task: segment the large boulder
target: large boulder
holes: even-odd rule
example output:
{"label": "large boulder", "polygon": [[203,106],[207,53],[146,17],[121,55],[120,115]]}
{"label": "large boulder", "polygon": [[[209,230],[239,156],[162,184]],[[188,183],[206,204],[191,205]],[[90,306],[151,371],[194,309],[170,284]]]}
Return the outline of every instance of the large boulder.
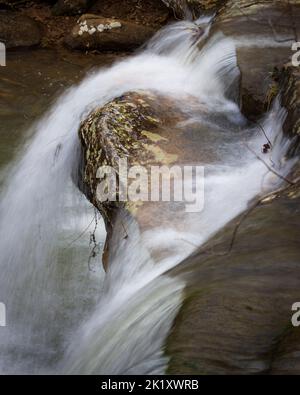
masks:
{"label": "large boulder", "polygon": [[68,46],[73,49],[88,50],[113,51],[126,51],[138,48],[141,45],[151,38],[155,31],[155,30],[147,26],[137,24],[126,21],[102,17],[97,15],[88,14],[80,17],[76,25],[73,29],[71,34],[67,37],[65,41]]}
{"label": "large boulder", "polygon": [[[188,228],[188,232],[196,233],[198,229],[194,212],[187,212],[186,192],[178,202],[170,195],[170,201],[162,201],[162,199],[134,200],[126,197],[125,201],[112,201],[102,202],[97,193],[97,187],[102,181],[97,175],[97,170],[102,166],[110,166],[119,174],[119,159],[127,159],[127,169],[141,165],[146,171],[149,182],[152,175],[153,166],[160,167],[164,166],[169,170],[174,166],[179,167],[183,176],[183,166],[200,166],[204,163],[220,163],[221,159],[229,153],[231,144],[239,146],[240,135],[238,125],[231,123],[225,114],[214,114],[209,111],[207,105],[190,95],[182,94],[176,98],[148,91],[130,92],[93,111],[81,125],[80,134],[83,151],[82,184],[81,188],[93,204],[100,210],[105,220],[108,234],[104,262],[106,267],[113,259],[113,254],[124,234],[124,227],[129,230],[131,221],[135,221],[141,236],[159,228],[172,229],[173,234],[179,233],[177,247],[184,245],[180,254],[186,254],[193,248],[193,244],[187,244],[182,235],[187,229],[187,223],[194,222],[195,230],[192,223]],[[162,252],[160,242],[150,248],[153,259],[159,261]],[[156,186],[150,183],[146,193],[148,198]],[[226,141],[224,144],[224,134],[219,131],[226,127]],[[128,241],[132,241],[130,233]],[[188,177],[183,179],[188,183]]]}
{"label": "large boulder", "polygon": [[6,45],[6,48],[27,47],[35,46],[39,44],[41,40],[41,35],[39,25],[32,19],[26,16],[20,15],[16,13],[10,12],[0,12],[0,37],[1,41]]}
{"label": "large boulder", "polygon": [[91,201],[101,212],[105,221],[108,235],[103,261],[105,268],[113,258],[113,253],[124,234],[124,227],[129,228],[129,224],[132,219],[137,222],[141,232],[154,228],[163,224],[171,223],[174,227],[182,221],[179,208],[174,218],[174,210],[168,211],[165,204],[139,201],[113,202],[101,202],[97,194],[97,186],[101,180],[97,176],[97,169],[103,165],[113,167],[118,174],[119,159],[128,159],[128,168],[135,165],[144,166],[148,171],[151,165],[163,166],[188,161],[198,156],[197,148],[201,146],[201,135],[196,135],[193,130],[186,132],[182,128],[178,128],[177,124],[187,119],[187,115],[180,109],[180,104],[173,99],[150,92],[132,92],[115,99],[92,112],[88,118],[82,124],[80,130],[80,136],[83,148],[82,189]]}

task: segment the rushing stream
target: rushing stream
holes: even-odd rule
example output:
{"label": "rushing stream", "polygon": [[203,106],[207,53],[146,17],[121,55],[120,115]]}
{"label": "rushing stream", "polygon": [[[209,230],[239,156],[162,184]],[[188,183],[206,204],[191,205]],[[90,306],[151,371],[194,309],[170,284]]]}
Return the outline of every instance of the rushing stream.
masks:
{"label": "rushing stream", "polygon": [[[249,202],[258,195],[277,188],[281,181],[251,151],[261,154],[261,148],[266,142],[265,133],[272,142],[273,151],[262,158],[283,175],[288,173],[294,163],[282,161],[290,143],[283,138],[281,128],[286,113],[277,102],[261,122],[264,130],[249,124],[240,112],[238,104],[238,72],[235,42],[218,34],[213,37],[199,50],[209,34],[210,19],[200,19],[197,23],[179,22],[158,33],[143,51],[107,69],[102,69],[65,93],[54,106],[32,129],[34,136],[19,155],[16,166],[7,169],[0,206],[0,300],[5,302],[7,310],[7,326],[0,333],[1,369],[2,373],[70,373],[97,374],[164,373],[168,360],[163,351],[163,346],[183,297],[184,281],[165,274],[200,246],[232,219],[245,210]],[[79,159],[78,127],[80,123],[92,109],[126,92],[139,89],[150,89],[176,98],[184,93],[200,99],[214,118],[214,123],[208,118],[189,119],[190,124],[210,123],[211,137],[208,142],[221,158],[216,164],[202,163],[206,165],[205,192],[205,207],[201,213],[189,213],[180,233],[175,229],[163,227],[141,234],[134,221],[129,231],[132,243],[115,245],[114,261],[110,263],[107,274],[102,270],[99,255],[88,265],[90,252],[88,231],[95,227],[95,212],[76,186],[75,170]],[[153,264],[150,251],[168,247],[174,252],[161,262]],[[100,219],[96,228],[96,241],[103,244],[105,237],[104,225]]]}

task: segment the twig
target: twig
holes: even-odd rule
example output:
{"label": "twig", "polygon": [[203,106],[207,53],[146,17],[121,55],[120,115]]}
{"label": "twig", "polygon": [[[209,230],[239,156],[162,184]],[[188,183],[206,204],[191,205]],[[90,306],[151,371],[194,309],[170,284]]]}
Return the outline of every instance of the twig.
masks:
{"label": "twig", "polygon": [[292,181],[287,178],[279,173],[271,167],[250,147],[244,141],[243,145],[244,144],[248,150],[254,154],[256,158],[262,162],[267,168],[268,170],[284,181],[290,184],[291,185],[295,185],[295,182]]}
{"label": "twig", "polygon": [[95,219],[94,217],[92,220],[86,228],[82,231],[78,237],[70,242],[63,250],[65,250],[78,241],[87,231],[94,221]]}
{"label": "twig", "polygon": [[[94,214],[95,226],[93,231],[90,236],[90,245],[93,244],[95,244],[94,245],[91,252],[89,256],[88,262],[88,266],[89,270],[94,272],[95,270],[92,269],[91,264],[91,260],[97,256],[100,251],[100,244],[102,243],[97,243],[96,240],[96,232],[98,225],[98,212],[96,208],[94,210]],[[98,252],[97,250],[98,248]]]}
{"label": "twig", "polygon": [[272,144],[265,130],[261,124],[257,121],[253,121],[252,119],[251,123],[252,123],[259,127],[263,133],[269,144],[272,149]]}
{"label": "twig", "polygon": [[122,220],[121,222],[122,226],[125,233],[124,239],[127,239],[129,237],[128,232],[127,232],[124,224]]}

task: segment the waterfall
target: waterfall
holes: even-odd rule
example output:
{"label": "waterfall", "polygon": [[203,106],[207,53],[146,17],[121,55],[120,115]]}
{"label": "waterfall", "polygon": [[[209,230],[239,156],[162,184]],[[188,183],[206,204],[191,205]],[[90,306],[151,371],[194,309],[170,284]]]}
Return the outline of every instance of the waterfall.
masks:
{"label": "waterfall", "polygon": [[[7,170],[0,206],[0,301],[6,304],[7,326],[0,329],[0,368],[3,373],[70,373],[97,374],[164,373],[168,362],[162,348],[183,299],[184,284],[183,279],[171,277],[168,272],[231,220],[246,209],[249,202],[262,192],[278,187],[281,181],[243,144],[259,152],[266,139],[260,128],[249,125],[240,112],[237,89],[239,77],[234,40],[218,34],[207,41],[210,21],[206,19],[193,22],[179,22],[168,27],[151,40],[148,46],[135,55],[87,77],[79,86],[69,89],[43,118],[30,130],[23,152],[19,153],[15,166]],[[79,156],[78,130],[80,123],[94,107],[104,104],[126,92],[142,89],[153,90],[176,98],[184,94],[192,95],[205,103],[208,113],[213,115],[214,123],[209,116],[189,119],[185,125],[208,123],[216,138],[215,149],[221,159],[217,164],[206,164],[205,191],[205,206],[202,213],[187,213],[182,232],[162,227],[141,234],[134,220],[130,228],[131,245],[118,244],[107,274],[102,271],[99,255],[93,263],[94,270],[89,270],[88,264],[90,249],[87,229],[93,229],[94,210],[77,188],[74,172]],[[260,123],[274,146],[273,153],[264,155],[264,160],[284,175],[291,169],[293,161],[282,161],[290,143],[282,137],[282,125],[286,115],[278,101]],[[173,253],[159,263],[152,262],[151,251],[160,248],[172,249]],[[103,243],[105,238],[104,224],[100,221],[97,228],[97,240]]]}

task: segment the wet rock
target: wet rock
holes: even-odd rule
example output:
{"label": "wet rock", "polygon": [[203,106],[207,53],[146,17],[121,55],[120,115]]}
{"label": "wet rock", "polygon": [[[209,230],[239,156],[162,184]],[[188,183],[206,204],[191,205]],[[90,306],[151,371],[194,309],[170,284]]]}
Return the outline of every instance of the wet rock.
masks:
{"label": "wet rock", "polygon": [[58,0],[29,0],[25,1],[15,0],[0,0],[0,9],[8,9],[17,8],[18,6],[22,6],[27,3],[44,3],[52,5]]}
{"label": "wet rock", "polygon": [[8,1],[4,0],[0,0],[0,10],[4,10],[9,9],[9,11],[12,7],[12,3],[11,2],[7,0]]}
{"label": "wet rock", "polygon": [[35,46],[39,44],[41,40],[41,35],[40,31],[39,26],[34,20],[26,16],[25,16],[10,12],[0,12],[0,36],[1,40],[6,46],[6,48],[27,47]]}
{"label": "wet rock", "polygon": [[275,68],[280,68],[289,61],[293,53],[291,48],[293,42],[300,41],[300,0],[292,0],[288,2],[263,0],[258,2],[251,0],[238,1],[233,0],[221,1],[211,1],[191,0],[186,3],[179,0],[163,0],[177,15],[182,16],[191,13],[198,17],[203,9],[216,8],[217,12],[213,25],[211,34],[220,31],[236,40],[238,51],[238,63],[242,73],[241,92],[241,104],[244,113],[252,118],[259,116],[268,109],[277,92],[274,89],[273,73]]}
{"label": "wet rock", "polygon": [[300,236],[300,189],[299,184],[277,195],[255,208],[241,223],[232,250],[230,246],[239,218],[231,223],[196,254],[182,263],[173,273],[186,279],[187,285],[184,303],[176,319],[167,343],[167,354],[171,357],[168,370],[168,374],[300,374],[300,330],[292,325],[292,305],[299,300],[299,289],[300,285],[299,266],[300,246],[298,241]]}
{"label": "wet rock", "polygon": [[[299,216],[300,190],[298,184],[259,204],[241,221],[241,217],[236,219],[191,257],[187,259],[168,275],[185,277],[187,285],[185,299],[167,343],[167,351],[170,361],[168,373],[183,374],[264,374],[300,373],[299,330],[291,325],[292,305],[299,300],[300,279],[299,274],[300,237]],[[131,236],[127,234],[128,217],[135,221],[141,231],[166,223],[179,231],[184,218],[181,207],[166,208],[158,203],[129,204],[112,202],[105,204],[97,202],[95,193],[97,182],[96,174],[98,166],[106,164],[116,168],[119,157],[127,157],[130,164],[171,164],[196,162],[200,160],[208,164],[216,160],[217,153],[208,151],[202,146],[222,146],[216,142],[205,141],[211,132],[197,125],[183,130],[177,126],[188,118],[182,108],[184,103],[194,103],[194,111],[205,112],[191,97],[179,98],[180,103],[152,92],[127,93],[94,111],[83,123],[80,130],[83,151],[82,188],[91,201],[102,213],[106,221],[108,235],[105,259],[106,266],[119,245],[123,249]],[[272,101],[265,98],[274,82],[272,74],[274,66],[285,64],[288,54],[286,46],[273,48],[269,43],[261,48],[243,43],[244,34],[251,35],[251,29],[259,32],[260,38],[274,36],[266,14],[275,20],[281,14],[276,7],[281,4],[263,1],[255,5],[241,1],[243,6],[250,14],[245,17],[241,11],[226,7],[216,21],[224,32],[231,31],[242,43],[239,53],[239,60],[243,75],[242,90],[260,105],[256,115]],[[297,81],[285,74],[287,83],[282,82],[284,103],[289,110],[285,131],[298,131],[297,122]],[[280,27],[281,35],[290,33],[290,25]],[[243,100],[245,112],[251,113],[250,100],[246,107]],[[252,26],[258,13],[257,30]],[[206,157],[199,158],[199,152],[206,152]],[[251,38],[257,42],[256,32]],[[263,55],[270,50],[270,56]]]}
{"label": "wet rock", "polygon": [[[164,202],[159,199],[152,201],[148,199],[136,201],[126,197],[125,202],[114,201],[104,202],[99,201],[97,194],[97,187],[101,181],[97,177],[97,169],[104,165],[109,165],[118,173],[119,159],[127,159],[128,168],[135,166],[142,166],[146,171],[147,177],[151,174],[152,166],[164,166],[168,169],[174,165],[181,166],[206,162],[218,162],[220,156],[225,154],[222,134],[219,128],[214,126],[218,122],[220,127],[226,123],[226,119],[208,114],[208,110],[205,104],[200,102],[192,96],[184,94],[176,99],[153,92],[144,91],[128,93],[93,111],[83,123],[80,129],[80,135],[83,149],[82,190],[103,215],[108,230],[105,266],[113,259],[111,254],[118,249],[114,247],[124,242],[124,228],[129,229],[133,220],[141,233],[162,227],[171,228],[179,234],[184,231],[186,222],[193,214],[186,212],[185,200]],[[151,250],[151,257],[158,262],[167,251],[162,252],[159,245]],[[232,124],[232,138],[236,139],[237,133]],[[194,121],[186,128],[185,123],[191,117]],[[202,122],[201,113],[208,122]],[[220,150],[214,148],[219,144]]]}
{"label": "wet rock", "polygon": [[89,7],[93,4],[94,0],[58,0],[58,2],[54,5],[53,10],[52,9],[54,15],[76,15],[81,14],[86,11],[87,11]]}
{"label": "wet rock", "polygon": [[172,11],[161,1],[155,0],[145,0],[141,1],[137,0],[118,0],[117,2],[114,0],[97,0],[88,12],[109,18],[113,16],[115,18],[130,21],[134,23],[141,24],[153,27],[160,26],[166,23]]}
{"label": "wet rock", "polygon": [[[219,163],[229,154],[232,161],[233,156],[230,144],[240,145],[239,126],[233,123],[227,118],[227,114],[215,114],[209,111],[209,106],[190,95],[182,94],[175,98],[149,91],[128,92],[92,112],[83,123],[80,129],[80,134],[83,150],[83,164],[81,172],[82,184],[80,188],[103,215],[108,230],[107,245],[108,256],[104,262],[105,266],[113,259],[111,255],[119,244],[124,242],[124,225],[127,230],[134,221],[141,235],[158,228],[172,229],[172,232],[179,234],[179,241],[186,228],[186,223],[195,219],[195,213],[187,212],[185,199],[162,201],[159,197],[151,201],[148,193],[153,191],[153,186],[149,189],[147,183],[146,200],[125,198],[124,202],[116,201],[102,202],[98,199],[97,190],[100,180],[97,176],[97,169],[104,165],[110,166],[119,174],[118,164],[120,159],[127,159],[128,169],[134,166],[142,166],[148,176],[152,174],[153,166],[165,166],[169,171],[172,166],[178,166],[182,175],[184,165],[211,163]],[[162,249],[159,243],[151,248],[151,258],[158,263],[165,254],[171,253],[168,246]],[[193,246],[184,245],[182,253]],[[226,136],[221,132],[226,126]]]}
{"label": "wet rock", "polygon": [[88,14],[82,16],[78,21],[70,36],[66,38],[66,45],[73,49],[88,50],[123,51],[136,49],[150,39],[155,32],[155,30],[149,27],[121,20],[117,20],[109,18],[105,18],[95,15]]}
{"label": "wet rock", "polygon": [[213,26],[212,33],[221,30],[224,34],[229,35],[235,39],[238,47],[238,63],[242,73],[242,100],[243,110],[246,114],[254,117],[261,114],[269,108],[272,99],[275,95],[268,95],[272,91],[273,83],[273,73],[275,67],[280,68],[289,61],[293,53],[291,48],[294,41],[299,41],[300,33],[299,29],[300,23],[300,5],[299,1],[282,2],[280,1],[270,1],[264,0],[257,2],[250,0],[245,0],[237,2],[233,0],[229,0],[219,11]]}
{"label": "wet rock", "polygon": [[284,130],[287,135],[295,138],[294,144],[292,149],[290,153],[293,155],[300,154],[300,68],[290,65],[286,65],[282,71],[280,79],[278,88],[282,93],[282,102],[284,106],[288,112],[287,118],[284,125]]}
{"label": "wet rock", "polygon": [[192,15],[196,17],[199,17],[203,11],[211,10],[215,10],[226,2],[226,0],[189,0],[185,1],[179,0],[162,0],[168,7],[172,9],[176,16],[183,18],[186,16]]}
{"label": "wet rock", "polygon": [[[167,353],[170,358],[168,374],[300,374],[299,330],[291,325],[292,305],[299,300],[300,215],[299,211],[300,189],[298,184],[262,201],[243,219],[236,219],[191,257],[168,273],[186,280],[185,300],[167,341]],[[129,203],[121,202],[99,203],[96,198],[97,168],[104,164],[117,169],[118,159],[126,156],[129,166],[137,164],[142,165],[188,163],[199,160],[199,153],[201,148],[201,160],[214,162],[216,152],[204,155],[206,143],[208,147],[214,145],[202,137],[210,135],[207,130],[184,128],[177,126],[187,118],[181,103],[189,103],[189,108],[199,113],[205,111],[192,97],[181,98],[177,101],[151,92],[128,93],[93,111],[82,124],[79,132],[83,149],[83,170],[82,177],[86,194],[94,205],[103,213],[108,232],[103,265],[107,266],[120,246],[124,249],[133,237],[127,233],[129,221],[134,221],[141,232],[164,224],[178,230],[186,217],[180,206],[170,207],[158,203]],[[153,255],[154,260],[161,257]]]}
{"label": "wet rock", "polygon": [[[168,374],[300,374],[300,330],[292,325],[292,305],[299,300],[299,289],[300,285],[299,266],[300,246],[298,241],[300,236],[300,214],[299,210],[300,198],[300,168],[299,160],[289,178],[294,181],[295,185],[283,187],[282,191],[261,200],[248,214],[236,219],[191,257],[184,261],[172,274],[184,276],[187,283],[186,298],[167,342],[167,353],[171,357]],[[300,81],[300,69],[287,64],[281,72],[277,88],[281,91],[282,103],[289,112],[283,129],[287,135],[295,139],[290,155],[299,155]]]}
{"label": "wet rock", "polygon": [[[142,231],[159,225],[163,222],[173,221],[174,217],[174,212],[167,213],[166,209],[162,210],[161,204],[148,202],[100,202],[97,197],[97,186],[99,182],[97,175],[97,170],[100,166],[107,165],[118,171],[119,159],[128,159],[128,167],[136,165],[143,166],[148,169],[152,165],[169,165],[176,162],[181,152],[186,155],[186,161],[193,156],[192,151],[196,152],[195,144],[191,146],[189,150],[182,150],[182,145],[188,140],[186,135],[176,127],[176,123],[186,118],[176,101],[148,92],[129,93],[112,101],[101,108],[94,110],[83,123],[79,132],[83,149],[82,190],[102,214],[105,221],[108,234],[103,262],[105,268],[112,259],[112,255],[116,249],[109,246],[118,245],[124,237],[124,229],[132,220],[136,221]],[[177,217],[180,223],[180,214],[178,210]],[[171,137],[177,134],[177,140]],[[160,210],[160,216],[156,215]]]}

